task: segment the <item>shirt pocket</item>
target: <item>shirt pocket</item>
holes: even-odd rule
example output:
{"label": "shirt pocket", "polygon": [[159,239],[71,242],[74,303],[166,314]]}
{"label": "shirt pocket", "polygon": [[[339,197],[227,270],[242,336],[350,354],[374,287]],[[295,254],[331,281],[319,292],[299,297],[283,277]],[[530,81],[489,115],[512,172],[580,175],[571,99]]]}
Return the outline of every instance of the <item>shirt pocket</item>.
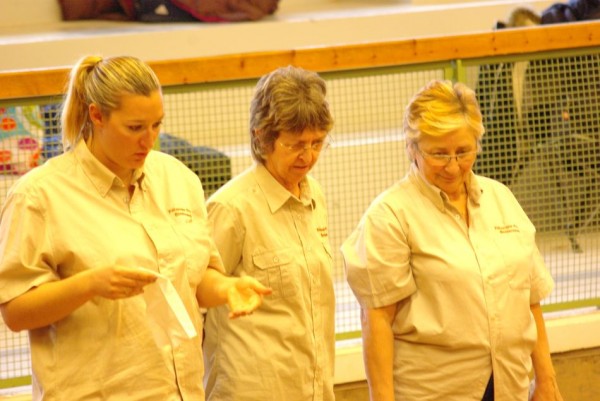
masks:
{"label": "shirt pocket", "polygon": [[502,233],[496,234],[495,241],[503,258],[505,270],[510,288],[517,290],[529,289],[531,285],[530,274],[533,262],[532,259],[532,250],[530,245],[525,236],[518,232],[511,232],[509,233]]}
{"label": "shirt pocket", "polygon": [[523,266],[517,267],[519,268],[510,269],[508,273],[509,285],[512,289],[530,289],[531,283],[529,272],[530,272],[529,268]]}
{"label": "shirt pocket", "polygon": [[270,287],[273,291],[269,298],[275,299],[294,296],[298,291],[298,281],[295,277],[294,270],[296,266],[293,262],[293,254],[290,249],[274,250],[264,251],[253,255],[253,264],[255,268],[255,278],[265,285]]}

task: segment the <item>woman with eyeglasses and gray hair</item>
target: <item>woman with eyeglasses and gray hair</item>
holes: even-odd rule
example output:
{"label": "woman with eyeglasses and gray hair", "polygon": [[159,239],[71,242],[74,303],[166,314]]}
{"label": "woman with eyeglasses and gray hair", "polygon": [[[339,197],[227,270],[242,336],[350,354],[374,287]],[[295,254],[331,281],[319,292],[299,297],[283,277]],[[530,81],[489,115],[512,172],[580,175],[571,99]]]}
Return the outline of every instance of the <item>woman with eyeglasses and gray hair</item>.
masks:
{"label": "woman with eyeglasses and gray hair", "polygon": [[[411,166],[405,177],[375,199],[342,247],[348,282],[360,304],[365,367],[372,401],[462,401],[467,400],[526,401],[530,395],[536,401],[561,400],[550,355],[540,301],[550,293],[554,284],[535,243],[535,229],[509,189],[499,182],[474,174],[472,168],[477,158],[484,129],[475,93],[463,84],[435,79],[419,91],[410,102],[405,112],[404,130]],[[535,390],[530,394],[530,371],[535,371]]]}
{"label": "woman with eyeglasses and gray hair", "polygon": [[333,262],[329,240],[326,204],[320,185],[308,174],[326,149],[333,122],[326,96],[326,83],[318,74],[297,67],[289,66],[275,70],[260,79],[255,88],[250,108],[250,141],[253,165],[219,189],[207,202],[209,220],[212,224],[213,237],[222,257],[226,273],[237,276],[251,276],[272,289],[272,294],[264,298],[261,308],[245,321],[228,321],[226,308],[210,309],[206,316],[204,350],[206,370],[205,381],[207,400],[247,401],[284,400],[333,400],[334,326],[334,293],[332,279]]}

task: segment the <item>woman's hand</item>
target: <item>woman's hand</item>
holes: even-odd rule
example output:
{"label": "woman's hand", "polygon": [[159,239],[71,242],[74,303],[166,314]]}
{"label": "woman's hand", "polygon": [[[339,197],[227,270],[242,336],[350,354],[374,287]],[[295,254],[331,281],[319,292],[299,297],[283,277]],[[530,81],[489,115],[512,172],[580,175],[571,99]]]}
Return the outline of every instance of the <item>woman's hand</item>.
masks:
{"label": "woman's hand", "polygon": [[263,296],[270,294],[272,290],[266,287],[254,278],[249,276],[244,276],[235,279],[231,286],[227,291],[227,304],[230,310],[229,317],[234,318],[250,314],[261,305]]}
{"label": "woman's hand", "polygon": [[560,393],[558,386],[554,377],[542,380],[536,380],[534,393],[530,401],[564,401]]}
{"label": "woman's hand", "polygon": [[25,293],[4,304],[0,305],[0,310],[7,325],[12,331],[30,330],[47,326],[64,318],[94,297],[98,296],[110,299],[117,299],[128,298],[142,293],[144,286],[155,281],[157,277],[150,271],[138,268],[130,268],[119,266],[92,268],[64,279],[47,283],[31,289]]}
{"label": "woman's hand", "polygon": [[143,293],[143,287],[156,281],[157,277],[153,272],[140,268],[133,268],[121,266],[111,266],[113,267],[97,268],[80,273],[88,275],[88,281],[92,295],[112,299],[120,299],[132,297]]}

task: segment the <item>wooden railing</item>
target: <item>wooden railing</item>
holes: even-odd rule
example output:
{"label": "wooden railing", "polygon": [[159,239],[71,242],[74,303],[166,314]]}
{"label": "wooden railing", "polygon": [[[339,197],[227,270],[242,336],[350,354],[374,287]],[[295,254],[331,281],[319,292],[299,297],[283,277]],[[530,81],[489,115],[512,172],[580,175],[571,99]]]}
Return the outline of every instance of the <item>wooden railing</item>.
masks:
{"label": "wooden railing", "polygon": [[[153,62],[148,60],[163,85],[167,86],[255,78],[280,66],[290,64],[320,72],[385,66],[415,64],[464,59],[600,46],[600,22],[581,22],[502,30],[492,32],[397,40],[373,43],[350,44],[341,46],[308,48],[258,53],[239,54]],[[59,95],[63,92],[67,78],[68,69],[39,69],[41,70],[0,72],[0,100]]]}

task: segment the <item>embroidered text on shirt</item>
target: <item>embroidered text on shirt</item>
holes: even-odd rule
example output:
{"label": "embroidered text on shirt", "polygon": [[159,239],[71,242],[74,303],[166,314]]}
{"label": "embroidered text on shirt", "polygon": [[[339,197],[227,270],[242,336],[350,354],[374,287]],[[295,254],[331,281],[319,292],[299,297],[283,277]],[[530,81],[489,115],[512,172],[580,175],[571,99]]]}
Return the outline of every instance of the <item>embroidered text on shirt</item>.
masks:
{"label": "embroidered text on shirt", "polygon": [[192,214],[191,210],[184,208],[172,208],[168,210],[169,214],[174,218],[179,221],[186,222],[191,222],[192,220]]}
{"label": "embroidered text on shirt", "polygon": [[498,226],[493,227],[500,233],[520,232],[520,231],[517,225],[511,224],[512,225]]}

